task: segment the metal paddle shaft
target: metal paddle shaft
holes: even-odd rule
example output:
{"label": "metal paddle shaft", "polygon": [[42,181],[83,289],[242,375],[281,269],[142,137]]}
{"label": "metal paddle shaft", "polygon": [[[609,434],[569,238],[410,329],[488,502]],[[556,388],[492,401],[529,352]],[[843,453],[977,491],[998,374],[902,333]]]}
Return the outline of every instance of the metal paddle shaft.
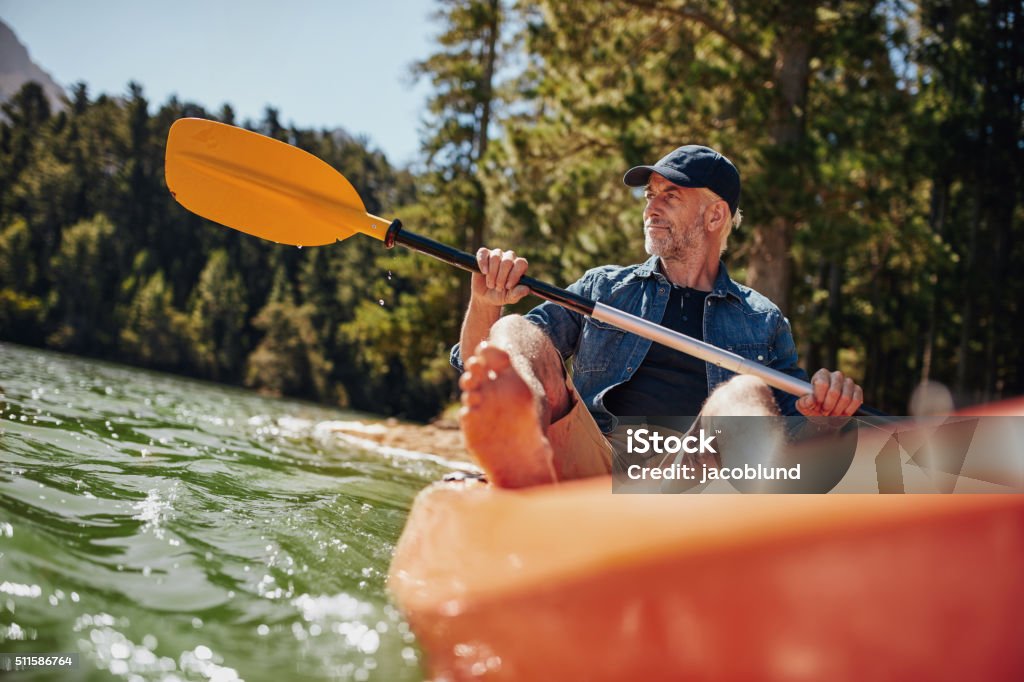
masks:
{"label": "metal paddle shaft", "polygon": [[[529,287],[535,295],[581,314],[603,322],[736,373],[756,376],[772,387],[796,396],[803,396],[813,392],[811,384],[723,349],[610,306],[586,298],[530,277],[522,277],[520,283]],[[477,261],[473,255],[403,229],[400,221],[394,220],[385,235],[385,245],[390,248],[397,244],[435,258],[472,273],[480,273]],[[858,413],[867,416],[885,416],[884,413],[862,406]]]}

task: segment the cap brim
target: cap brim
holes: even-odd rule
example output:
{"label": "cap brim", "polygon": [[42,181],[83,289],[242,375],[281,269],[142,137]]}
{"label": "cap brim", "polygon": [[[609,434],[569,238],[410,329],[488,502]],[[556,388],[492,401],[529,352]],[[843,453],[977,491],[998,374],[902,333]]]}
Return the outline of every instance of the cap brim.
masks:
{"label": "cap brim", "polygon": [[674,184],[683,187],[699,187],[703,185],[694,184],[688,176],[672,168],[653,166],[637,166],[628,170],[623,177],[624,184],[631,187],[642,187],[648,184],[651,173],[657,173]]}
{"label": "cap brim", "polygon": [[651,166],[637,166],[628,170],[623,177],[623,182],[626,186],[633,187],[640,187],[644,186],[648,183],[650,175],[655,169]]}

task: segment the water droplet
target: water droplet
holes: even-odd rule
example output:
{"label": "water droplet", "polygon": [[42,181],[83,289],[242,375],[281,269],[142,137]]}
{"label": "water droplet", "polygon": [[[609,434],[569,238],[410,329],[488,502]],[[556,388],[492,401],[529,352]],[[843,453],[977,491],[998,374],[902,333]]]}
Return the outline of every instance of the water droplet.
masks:
{"label": "water droplet", "polygon": [[390,280],[392,279],[392,272],[389,270],[387,273],[387,279]]}
{"label": "water droplet", "polygon": [[379,305],[383,307],[385,305],[385,301],[383,299],[379,299],[378,301]]}
{"label": "water droplet", "polygon": [[302,249],[303,247],[302,245],[298,245],[297,247],[298,249]]}

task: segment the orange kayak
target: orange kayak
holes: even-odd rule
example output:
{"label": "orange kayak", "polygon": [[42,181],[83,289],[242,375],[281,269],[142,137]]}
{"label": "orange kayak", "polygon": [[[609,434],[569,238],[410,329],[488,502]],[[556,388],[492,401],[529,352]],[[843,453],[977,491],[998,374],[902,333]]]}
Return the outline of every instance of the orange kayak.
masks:
{"label": "orange kayak", "polygon": [[504,490],[473,482],[436,483],[418,495],[390,568],[389,587],[417,636],[436,680],[681,680],[1024,679],[1024,495],[612,495],[609,477],[520,490]]}

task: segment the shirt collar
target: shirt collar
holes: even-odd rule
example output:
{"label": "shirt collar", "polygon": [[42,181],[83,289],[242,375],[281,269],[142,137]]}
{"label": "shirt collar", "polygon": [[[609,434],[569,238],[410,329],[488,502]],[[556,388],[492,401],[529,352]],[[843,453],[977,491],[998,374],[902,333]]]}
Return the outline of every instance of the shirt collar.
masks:
{"label": "shirt collar", "polygon": [[[743,296],[736,283],[730,278],[725,264],[720,259],[719,268],[711,295],[722,297],[730,295],[741,301]],[[653,276],[664,280],[664,276],[660,271],[659,265],[660,259],[656,256],[652,256],[646,261],[637,267],[633,274],[638,278],[649,278]]]}
{"label": "shirt collar", "polygon": [[720,297],[724,297],[730,295],[742,302],[743,298],[742,293],[735,281],[732,280],[724,263],[720,259],[718,273],[716,277],[712,294]]}
{"label": "shirt collar", "polygon": [[647,261],[637,267],[637,268],[634,272],[634,276],[640,278],[648,278],[656,274],[660,275],[661,274],[658,267],[659,263],[659,257],[655,256],[651,256]]}

